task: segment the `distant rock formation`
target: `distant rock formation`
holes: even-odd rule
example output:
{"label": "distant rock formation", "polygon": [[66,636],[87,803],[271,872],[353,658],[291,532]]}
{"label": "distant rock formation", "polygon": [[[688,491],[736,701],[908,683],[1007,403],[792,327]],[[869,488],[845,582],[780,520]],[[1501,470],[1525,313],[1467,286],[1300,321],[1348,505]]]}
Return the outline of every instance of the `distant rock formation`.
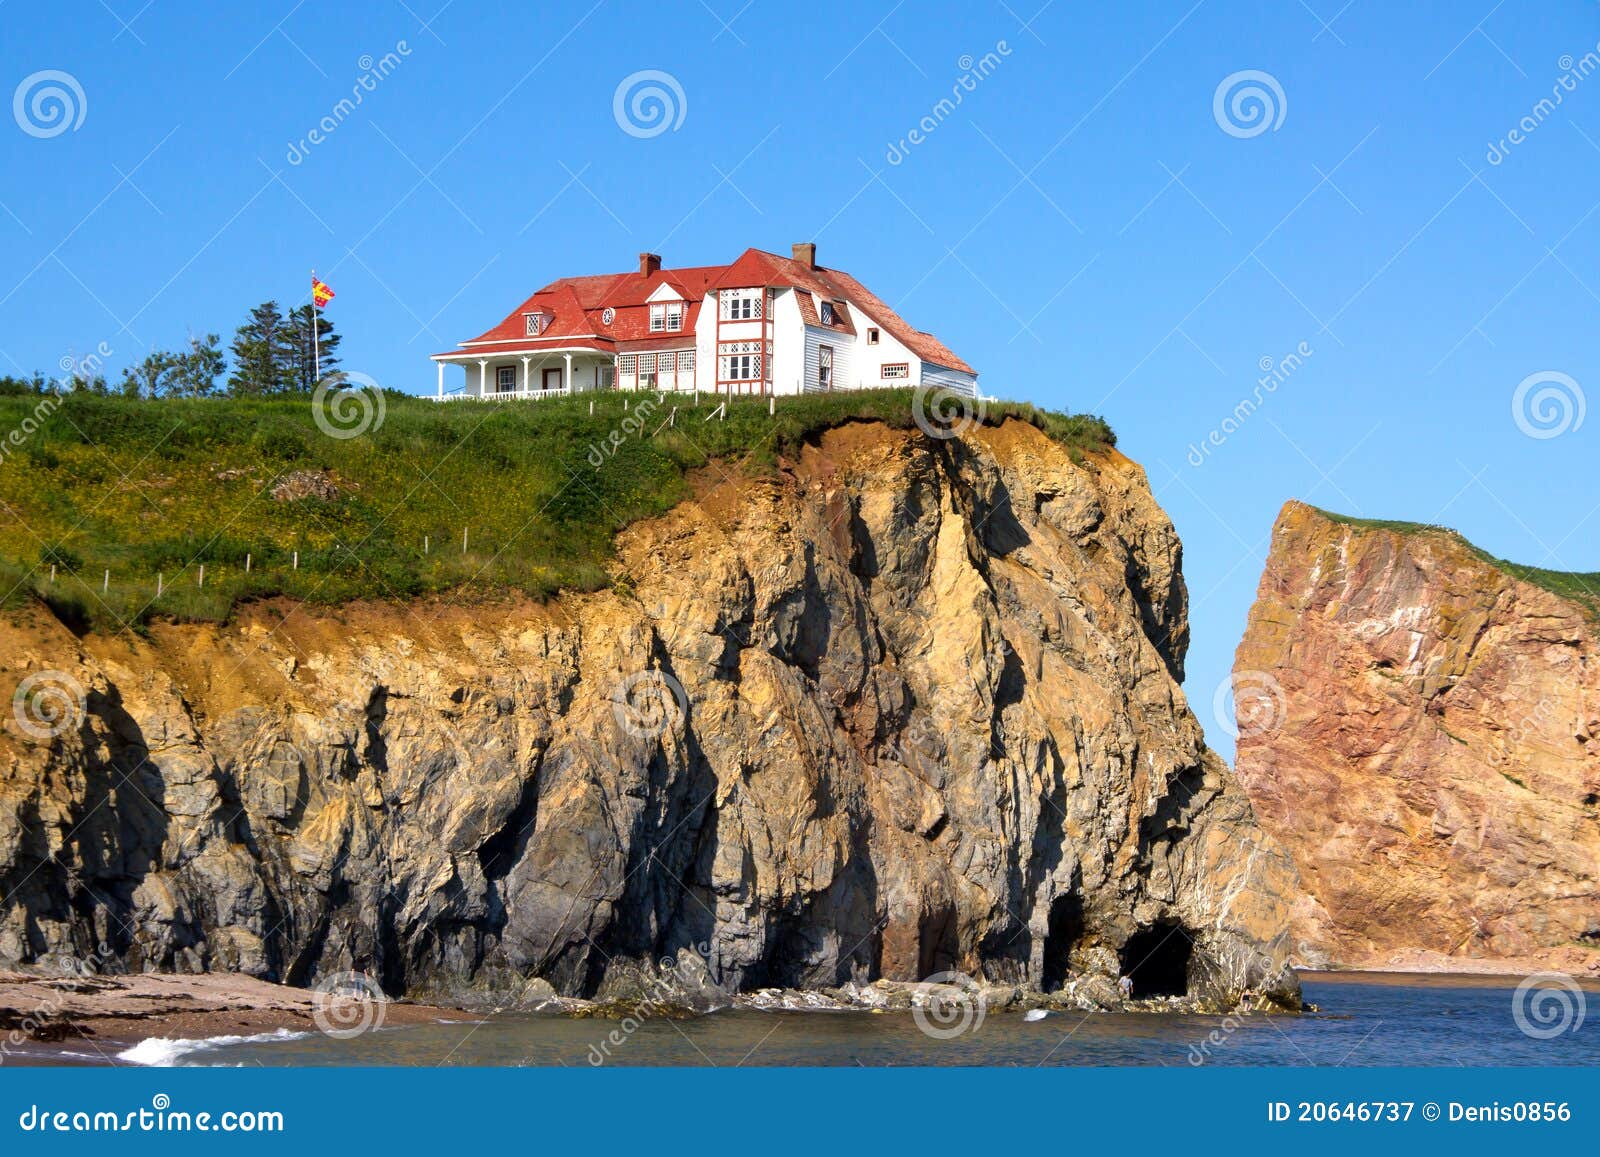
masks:
{"label": "distant rock formation", "polygon": [[1502,958],[1578,971],[1600,971],[1600,640],[1591,603],[1522,579],[1451,532],[1429,528],[1351,522],[1291,501],[1278,517],[1265,573],[1234,665],[1240,724],[1236,769],[1265,827],[1292,853],[1310,898],[1297,915],[1296,932],[1308,949],[1343,965],[1374,966]]}

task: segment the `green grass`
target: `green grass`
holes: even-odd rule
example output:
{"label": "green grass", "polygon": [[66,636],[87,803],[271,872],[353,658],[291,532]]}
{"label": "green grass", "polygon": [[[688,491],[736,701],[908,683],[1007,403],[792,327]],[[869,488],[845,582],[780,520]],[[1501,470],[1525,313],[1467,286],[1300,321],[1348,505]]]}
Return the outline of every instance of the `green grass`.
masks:
{"label": "green grass", "polygon": [[[634,520],[661,514],[689,495],[688,473],[713,461],[728,472],[766,472],[824,430],[855,420],[875,420],[903,430],[914,425],[912,390],[781,398],[772,417],[764,399],[732,402],[725,420],[709,420],[713,400],[614,394],[587,396],[536,402],[447,403],[387,394],[383,422],[362,435],[340,440],[319,430],[310,398],[142,400],[71,394],[46,414],[39,397],[0,397],[0,601],[13,606],[38,597],[78,629],[118,630],[159,618],[221,622],[241,600],[285,596],[328,605],[356,598],[405,599],[443,590],[516,591],[543,597],[561,590],[593,590],[616,583],[612,545],[617,532]],[[1115,444],[1102,419],[1043,411],[1027,404],[990,402],[986,422],[1016,418],[1034,425],[1078,455]],[[275,501],[268,492],[286,473],[325,471],[340,491],[332,500]],[[623,437],[614,451],[606,448],[613,431]],[[676,423],[661,429],[675,405]]]}
{"label": "green grass", "polygon": [[1600,617],[1600,572],[1571,572],[1551,570],[1520,564],[1499,558],[1473,544],[1451,528],[1437,525],[1402,521],[1368,519],[1338,514],[1318,508],[1318,512],[1330,521],[1364,530],[1379,530],[1408,535],[1433,533],[1448,536],[1484,562],[1501,570],[1515,578],[1577,603],[1593,617]]}

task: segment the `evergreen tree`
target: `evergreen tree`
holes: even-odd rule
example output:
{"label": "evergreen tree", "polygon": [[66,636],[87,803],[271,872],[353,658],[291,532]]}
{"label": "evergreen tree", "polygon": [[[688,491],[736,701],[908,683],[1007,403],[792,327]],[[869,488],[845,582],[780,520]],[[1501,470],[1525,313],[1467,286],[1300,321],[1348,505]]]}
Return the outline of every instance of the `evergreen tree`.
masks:
{"label": "evergreen tree", "polygon": [[318,360],[313,337],[313,323],[320,346],[320,368],[322,379],[332,378],[339,364],[337,353],[341,338],[334,330],[333,324],[309,303],[291,311],[288,320],[294,336],[295,380],[299,389],[309,391],[315,386]]}
{"label": "evergreen tree", "polygon": [[229,390],[235,394],[270,394],[294,389],[296,385],[296,358],[294,333],[276,302],[268,301],[252,309],[248,321],[237,329],[232,345],[233,372],[228,381]]}

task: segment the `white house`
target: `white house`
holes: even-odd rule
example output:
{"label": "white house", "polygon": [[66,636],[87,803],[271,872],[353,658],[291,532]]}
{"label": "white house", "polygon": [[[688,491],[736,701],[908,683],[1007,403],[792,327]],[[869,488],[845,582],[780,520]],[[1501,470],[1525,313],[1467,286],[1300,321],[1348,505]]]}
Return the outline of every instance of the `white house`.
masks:
{"label": "white house", "polygon": [[[791,258],[749,248],[730,265],[664,269],[658,254],[641,254],[637,272],[563,278],[541,288],[498,324],[452,351],[436,354],[439,398],[535,398],[606,389],[688,391],[735,394],[789,394],[935,384],[975,395],[978,373],[933,335],[915,329],[850,274],[817,265],[815,244],[794,244]],[[446,391],[446,366],[463,368],[465,384]]]}

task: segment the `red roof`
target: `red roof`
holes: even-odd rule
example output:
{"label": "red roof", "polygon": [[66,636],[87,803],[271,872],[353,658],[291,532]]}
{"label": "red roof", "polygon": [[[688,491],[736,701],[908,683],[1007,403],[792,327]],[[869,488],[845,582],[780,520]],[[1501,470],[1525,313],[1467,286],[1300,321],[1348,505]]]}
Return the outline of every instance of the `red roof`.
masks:
{"label": "red roof", "polygon": [[[933,335],[915,329],[855,278],[841,270],[806,265],[792,258],[748,248],[730,265],[661,269],[646,275],[634,272],[561,278],[539,289],[493,328],[462,344],[463,348],[437,357],[492,352],[478,347],[506,343],[534,349],[560,345],[609,351],[621,345],[636,349],[680,347],[691,342],[706,293],[721,288],[778,287],[808,291],[835,303],[835,330],[853,335],[857,324],[876,325],[887,331],[922,360],[959,371],[975,371]],[[681,331],[664,334],[649,329],[649,298],[665,285],[686,302]],[[527,337],[525,316],[538,311],[552,318],[537,337]],[[821,325],[807,294],[798,299],[805,324]],[[865,316],[856,323],[847,302],[854,302]]]}

